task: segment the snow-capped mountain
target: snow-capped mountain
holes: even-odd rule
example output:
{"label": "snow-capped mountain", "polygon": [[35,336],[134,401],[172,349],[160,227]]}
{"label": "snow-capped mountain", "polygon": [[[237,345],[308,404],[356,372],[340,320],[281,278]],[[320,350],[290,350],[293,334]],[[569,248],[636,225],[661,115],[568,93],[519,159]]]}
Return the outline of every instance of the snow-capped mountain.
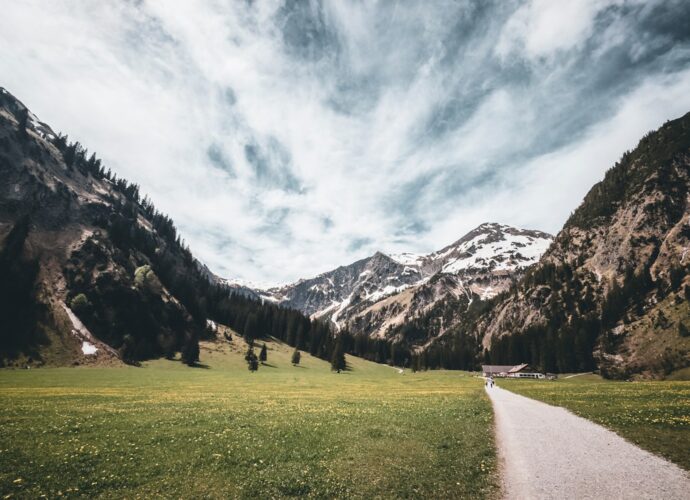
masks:
{"label": "snow-capped mountain", "polygon": [[340,327],[347,326],[352,329],[365,331],[373,335],[384,335],[391,327],[402,324],[410,317],[426,311],[446,297],[462,298],[469,303],[475,295],[481,298],[490,298],[508,287],[514,276],[522,269],[535,263],[551,244],[552,236],[539,231],[525,230],[494,223],[485,223],[445,248],[427,255],[407,253],[389,255],[379,252],[372,256],[309,279],[304,279],[292,284],[267,290],[264,295],[287,306],[298,309],[313,317],[328,318]]}

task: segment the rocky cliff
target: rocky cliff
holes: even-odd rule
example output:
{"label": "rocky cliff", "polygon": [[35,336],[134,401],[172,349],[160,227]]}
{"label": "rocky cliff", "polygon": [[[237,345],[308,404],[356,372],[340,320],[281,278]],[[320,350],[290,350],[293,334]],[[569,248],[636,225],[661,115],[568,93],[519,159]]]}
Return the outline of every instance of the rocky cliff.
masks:
{"label": "rocky cliff", "polygon": [[598,369],[612,377],[659,377],[690,365],[690,308],[688,304],[690,297],[690,254],[690,118],[688,114],[645,136],[634,151],[625,153],[619,162],[606,173],[604,180],[593,187],[536,266],[530,270],[517,286],[497,297],[486,312],[462,328],[480,338],[491,362],[530,362],[548,370],[568,371]]}

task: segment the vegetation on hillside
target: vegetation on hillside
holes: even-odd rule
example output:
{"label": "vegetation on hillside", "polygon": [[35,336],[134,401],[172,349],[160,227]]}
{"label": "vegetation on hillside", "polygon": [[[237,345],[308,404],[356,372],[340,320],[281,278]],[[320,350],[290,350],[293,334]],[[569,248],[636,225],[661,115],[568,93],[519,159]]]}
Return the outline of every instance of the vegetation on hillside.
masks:
{"label": "vegetation on hillside", "polygon": [[574,226],[587,229],[604,224],[620,206],[633,201],[634,196],[643,188],[647,190],[656,189],[665,194],[658,204],[658,214],[670,223],[676,223],[683,214],[684,200],[687,190],[685,183],[676,182],[670,169],[680,155],[686,155],[690,150],[690,113],[678,119],[667,122],[658,130],[650,132],[644,136],[634,150],[625,152],[619,162],[607,171],[603,180],[595,185],[589,192],[580,206],[573,213],[563,228]]}
{"label": "vegetation on hillside", "polygon": [[[40,232],[50,222],[52,229],[63,230],[69,222],[88,228],[87,237],[74,246],[61,271],[67,286],[66,303],[96,337],[118,350],[123,360],[134,365],[143,360],[161,357],[173,358],[179,351],[185,363],[192,365],[199,360],[199,340],[215,334],[207,327],[208,320],[229,325],[249,340],[272,337],[330,362],[336,343],[336,335],[329,323],[311,320],[299,312],[244,296],[210,279],[208,272],[193,256],[170,217],[158,211],[149,199],[141,196],[139,186],[117,176],[94,154],[61,133],[45,140],[27,132],[28,110],[8,94],[2,93],[0,104],[15,115],[18,126],[3,117],[4,135],[0,133],[0,160],[13,175],[27,177],[29,186],[40,194],[25,196],[20,204],[6,199],[0,207],[12,219],[15,227],[4,241],[0,266],[0,292],[8,311],[0,320],[7,323],[0,340],[3,357],[13,358],[20,351],[40,357],[41,330],[36,278],[43,261],[39,258],[28,259],[23,251],[25,238],[31,231]],[[388,362],[390,356],[378,356],[380,347],[342,332],[339,336],[341,350]],[[45,186],[44,171],[51,165],[63,176],[55,191]],[[64,216],[50,219],[49,206],[54,203],[63,206]],[[84,188],[99,201],[77,202]],[[38,175],[34,177],[24,165],[29,162],[39,165]],[[47,141],[57,149],[58,157],[49,152]]]}
{"label": "vegetation on hillside", "polygon": [[13,227],[5,238],[4,245],[0,250],[0,367],[4,359],[16,357],[20,353],[37,356],[36,347],[46,341],[41,322],[46,313],[45,307],[39,299],[36,280],[39,268],[36,259],[26,255],[24,244],[30,229],[29,218],[24,216]]}

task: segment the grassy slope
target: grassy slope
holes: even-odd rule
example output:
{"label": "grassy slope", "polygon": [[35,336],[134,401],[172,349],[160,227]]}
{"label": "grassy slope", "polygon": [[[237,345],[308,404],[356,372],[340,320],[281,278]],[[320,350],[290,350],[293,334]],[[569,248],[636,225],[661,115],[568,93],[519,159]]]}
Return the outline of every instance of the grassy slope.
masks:
{"label": "grassy slope", "polygon": [[303,354],[301,367],[290,366],[290,348],[271,342],[267,366],[262,366],[257,373],[249,373],[242,358],[244,346],[240,339],[234,351],[226,344],[205,344],[201,360],[208,368],[187,369],[178,362],[155,361],[142,368],[66,368],[0,372],[0,494],[27,497],[61,494],[105,497],[173,495],[180,497],[230,497],[307,495],[317,497],[455,497],[478,498],[495,494],[496,479],[491,410],[480,381],[459,372],[400,373],[389,367],[349,358],[353,370],[333,375],[327,363]]}
{"label": "grassy slope", "polygon": [[676,381],[630,382],[607,381],[595,375],[585,375],[556,381],[500,380],[499,385],[517,393],[552,404],[562,406],[581,416],[603,425],[641,447],[665,457],[690,471],[690,382]]}

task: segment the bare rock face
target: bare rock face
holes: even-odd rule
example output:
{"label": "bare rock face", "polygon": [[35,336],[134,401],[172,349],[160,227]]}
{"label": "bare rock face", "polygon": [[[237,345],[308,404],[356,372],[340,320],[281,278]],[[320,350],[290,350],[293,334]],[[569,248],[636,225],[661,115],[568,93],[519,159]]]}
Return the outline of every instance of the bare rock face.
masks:
{"label": "bare rock face", "polygon": [[[506,289],[523,270],[536,262],[552,241],[552,237],[546,233],[520,229],[493,223],[481,225],[454,243],[436,252],[426,255],[406,253],[389,255],[379,252],[372,256],[313,278],[266,291],[264,296],[315,317],[328,318],[339,327],[346,327],[354,332],[363,332],[376,337],[390,337],[396,329],[415,317],[428,313],[445,301],[449,302],[446,308],[457,308],[451,316],[459,316],[474,298],[484,299],[492,297]],[[435,334],[447,330],[455,323],[446,313],[446,320]],[[422,336],[415,341],[422,343],[428,342],[428,336]]]}
{"label": "bare rock face", "polygon": [[543,368],[564,371],[597,368],[611,377],[661,377],[677,369],[690,366],[690,338],[679,334],[690,325],[690,277],[690,254],[690,118],[690,113],[647,135],[634,151],[624,154],[620,162],[607,172],[604,180],[593,187],[556,237],[552,246],[511,292],[504,295],[471,326],[494,361],[512,361],[516,356]]}

